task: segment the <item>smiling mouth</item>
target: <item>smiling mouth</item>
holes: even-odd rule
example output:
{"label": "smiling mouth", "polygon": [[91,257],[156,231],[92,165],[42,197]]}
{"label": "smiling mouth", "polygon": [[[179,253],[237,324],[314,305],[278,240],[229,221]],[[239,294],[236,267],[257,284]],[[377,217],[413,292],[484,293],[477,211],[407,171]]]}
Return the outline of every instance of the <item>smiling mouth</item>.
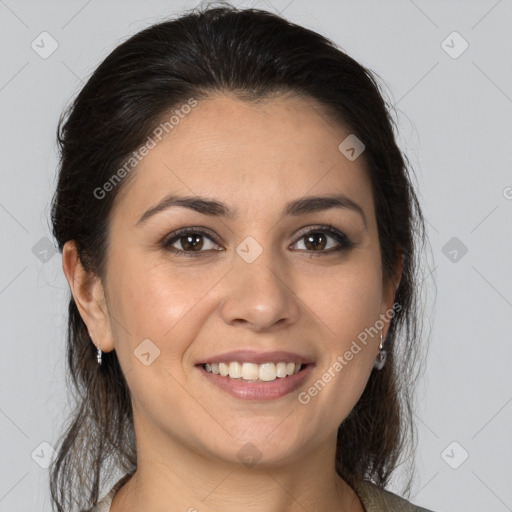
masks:
{"label": "smiling mouth", "polygon": [[284,379],[301,371],[308,365],[304,364],[289,362],[277,362],[279,363],[269,362],[261,364],[246,362],[231,361],[233,362],[207,363],[201,365],[207,372],[231,379],[249,382],[271,382],[280,379]]}

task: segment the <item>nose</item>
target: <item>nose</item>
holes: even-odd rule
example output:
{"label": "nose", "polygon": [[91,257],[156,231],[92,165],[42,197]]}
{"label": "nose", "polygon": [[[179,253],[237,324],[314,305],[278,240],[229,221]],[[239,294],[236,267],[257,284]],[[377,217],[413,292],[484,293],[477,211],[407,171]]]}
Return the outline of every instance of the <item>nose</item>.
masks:
{"label": "nose", "polygon": [[233,268],[227,277],[224,292],[225,296],[221,308],[221,315],[225,323],[234,326],[243,326],[256,332],[270,331],[292,325],[300,318],[300,310],[298,297],[291,287],[291,278],[284,265],[274,260],[269,252],[265,251],[252,263],[248,263],[238,256],[234,257]]}

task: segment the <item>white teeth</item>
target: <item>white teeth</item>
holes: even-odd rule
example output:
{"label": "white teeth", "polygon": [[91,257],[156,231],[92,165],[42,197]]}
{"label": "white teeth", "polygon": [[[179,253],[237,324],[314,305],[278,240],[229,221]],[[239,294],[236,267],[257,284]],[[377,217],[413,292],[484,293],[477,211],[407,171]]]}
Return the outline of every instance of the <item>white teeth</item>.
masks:
{"label": "white teeth", "polygon": [[271,381],[275,380],[277,375],[275,363],[265,363],[265,364],[261,364],[259,367],[259,379],[263,381]]}
{"label": "white teeth", "polygon": [[240,363],[236,362],[231,362],[229,365],[229,377],[234,378],[241,378],[242,376],[242,366]]}
{"label": "white teeth", "polygon": [[245,380],[249,380],[258,379],[259,375],[259,369],[257,364],[251,363],[243,363],[242,366],[242,373],[241,377]]}
{"label": "white teeth", "polygon": [[284,378],[297,373],[303,368],[301,364],[281,362],[275,363],[271,362],[260,364],[246,362],[242,363],[233,360],[233,362],[207,363],[204,366],[207,371],[225,377],[250,381],[258,381],[268,382],[276,380],[276,378]]}
{"label": "white teeth", "polygon": [[276,364],[276,373],[277,377],[282,378],[286,377],[287,375],[287,364],[283,362],[280,362]]}
{"label": "white teeth", "polygon": [[229,366],[224,363],[219,363],[219,372],[221,376],[228,376],[229,374]]}

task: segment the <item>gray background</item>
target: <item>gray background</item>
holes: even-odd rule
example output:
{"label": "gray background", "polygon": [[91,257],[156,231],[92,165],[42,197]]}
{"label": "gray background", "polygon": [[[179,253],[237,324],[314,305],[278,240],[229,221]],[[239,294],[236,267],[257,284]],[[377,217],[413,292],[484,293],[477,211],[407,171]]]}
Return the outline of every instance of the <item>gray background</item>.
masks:
{"label": "gray background", "polygon": [[[242,2],[237,5],[265,7],[330,37],[356,59],[382,76],[390,100],[398,109],[400,147],[405,149],[417,176],[419,193],[428,222],[432,251],[424,272],[431,305],[426,310],[426,333],[431,335],[424,379],[419,384],[417,475],[411,497],[416,503],[439,512],[458,511],[472,512],[512,510],[512,397],[510,320],[512,311],[511,229],[512,211],[512,4],[510,0],[456,1],[397,0],[392,2],[277,0],[273,2]],[[155,21],[196,5],[195,1],[37,1],[0,0],[1,66],[0,70],[1,150],[0,228],[1,234],[0,306],[2,338],[0,409],[0,511],[50,510],[46,465],[68,409],[64,375],[64,359],[67,286],[61,270],[61,259],[52,247],[48,216],[57,163],[55,133],[59,114],[104,57],[124,39]],[[40,53],[52,49],[49,36],[38,36],[45,30],[58,44],[56,51],[44,59],[30,46],[34,40]],[[404,475],[399,472],[392,487],[398,490]],[[459,56],[465,42],[452,32],[456,31],[470,46]]]}

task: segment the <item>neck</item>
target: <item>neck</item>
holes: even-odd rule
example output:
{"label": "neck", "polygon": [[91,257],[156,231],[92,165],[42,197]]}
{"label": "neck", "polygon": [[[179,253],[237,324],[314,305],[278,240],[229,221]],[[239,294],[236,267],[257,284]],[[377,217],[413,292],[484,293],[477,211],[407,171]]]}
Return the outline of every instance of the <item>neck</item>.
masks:
{"label": "neck", "polygon": [[122,486],[113,499],[110,512],[133,512],[143,510],[150,512],[161,510],[181,510],[191,512],[229,512],[243,510],[254,512],[312,512],[330,510],[340,512],[364,512],[363,508],[354,491],[335,473],[333,456],[335,436],[330,437],[325,443],[285,464],[270,464],[258,463],[253,465],[231,462],[200,453],[180,443],[169,442],[167,437],[165,445],[157,442],[152,434],[145,439],[137,437],[137,470],[130,480]]}

